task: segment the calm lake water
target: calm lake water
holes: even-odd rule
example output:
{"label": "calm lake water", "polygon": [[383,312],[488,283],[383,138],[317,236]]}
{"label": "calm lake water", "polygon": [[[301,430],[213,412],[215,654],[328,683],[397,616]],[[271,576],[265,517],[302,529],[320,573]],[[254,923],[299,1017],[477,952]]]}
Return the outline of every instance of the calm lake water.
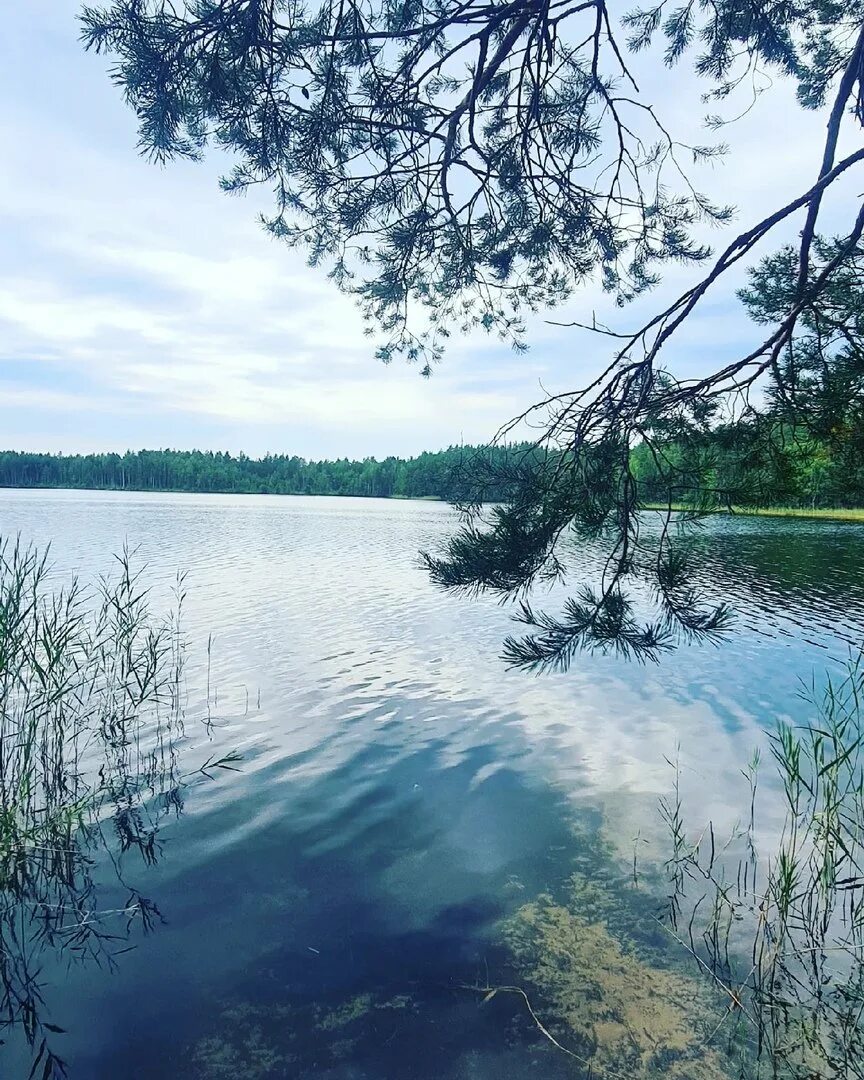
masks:
{"label": "calm lake water", "polygon": [[[624,861],[637,834],[653,839],[657,797],[671,785],[667,758],[680,752],[684,800],[696,820],[734,818],[741,790],[739,770],[777,717],[807,721],[798,681],[822,678],[864,640],[864,526],[765,519],[714,519],[703,529],[705,587],[737,609],[736,629],[721,647],[684,647],[657,666],[642,667],[605,657],[579,657],[570,673],[537,677],[505,670],[497,655],[511,626],[506,606],[450,597],[430,587],[416,553],[442,544],[457,519],[438,503],[291,497],[0,491],[0,528],[51,547],[58,581],[74,570],[87,580],[111,568],[111,553],[132,544],[158,598],[166,598],[177,569],[187,570],[190,698],[179,759],[190,776],[208,759],[239,750],[240,767],[187,785],[182,812],[165,818],[158,864],[124,857],[122,879],[156,903],[165,921],[119,945],[114,971],[44,957],[44,1003],[73,1080],[312,1077],[402,1080],[583,1075],[526,1021],[517,999],[487,1003],[466,987],[499,981],[505,965],[498,934],[501,918],[542,891],[554,892],[586,851],[585,836],[602,834]],[[31,1061],[12,1032],[0,1050],[0,1076],[27,1078]],[[127,894],[110,865],[98,866],[100,911],[123,906]]]}

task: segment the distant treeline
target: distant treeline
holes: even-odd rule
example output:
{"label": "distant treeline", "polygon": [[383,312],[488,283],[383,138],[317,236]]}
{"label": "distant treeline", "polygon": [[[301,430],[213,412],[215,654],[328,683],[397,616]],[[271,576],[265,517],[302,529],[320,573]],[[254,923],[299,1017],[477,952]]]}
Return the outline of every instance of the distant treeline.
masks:
{"label": "distant treeline", "polygon": [[[410,458],[310,461],[298,456],[270,455],[257,459],[225,452],[161,450],[83,455],[0,452],[0,487],[53,487],[155,491],[331,495],[503,501],[521,484],[534,485],[534,472],[520,468],[538,453],[524,443],[500,447],[459,446]],[[864,433],[829,432],[824,438],[774,424],[769,430],[741,424],[690,435],[686,440],[669,439],[638,445],[630,453],[630,471],[639,482],[639,498],[644,502],[685,501],[702,491],[719,505],[824,508],[864,506]]]}
{"label": "distant treeline", "polygon": [[[388,457],[384,459],[309,461],[299,456],[269,455],[257,459],[225,452],[162,450],[81,455],[44,454],[9,451],[0,451],[0,487],[96,489],[225,493],[259,493],[457,499],[461,492],[462,478],[472,472],[472,463],[482,460],[485,468],[507,453],[507,448],[496,449],[460,446],[407,459]],[[485,493],[488,499],[500,498],[504,492],[492,488]]]}

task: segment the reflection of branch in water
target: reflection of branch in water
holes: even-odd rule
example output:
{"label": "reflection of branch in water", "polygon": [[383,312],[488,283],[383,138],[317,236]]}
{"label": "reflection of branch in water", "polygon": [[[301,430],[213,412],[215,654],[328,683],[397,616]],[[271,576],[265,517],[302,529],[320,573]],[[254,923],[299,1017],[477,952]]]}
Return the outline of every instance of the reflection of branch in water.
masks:
{"label": "reflection of branch in water", "polygon": [[[65,1064],[49,1045],[62,1029],[44,1019],[42,968],[51,954],[112,969],[137,926],[146,934],[162,919],[157,905],[124,879],[122,856],[133,851],[149,866],[160,858],[159,829],[164,817],[182,813],[184,783],[179,771],[177,744],[183,733],[182,695],[185,645],[179,622],[185,593],[182,574],[176,581],[173,611],[163,620],[153,616],[140,571],[133,572],[129,550],[118,557],[118,574],[86,593],[76,581],[59,590],[49,587],[47,557],[33,548],[0,541],[0,1027],[22,1031],[34,1055],[31,1076],[46,1080],[67,1075]],[[97,856],[108,859],[127,898],[123,906],[100,910],[93,870]]]}

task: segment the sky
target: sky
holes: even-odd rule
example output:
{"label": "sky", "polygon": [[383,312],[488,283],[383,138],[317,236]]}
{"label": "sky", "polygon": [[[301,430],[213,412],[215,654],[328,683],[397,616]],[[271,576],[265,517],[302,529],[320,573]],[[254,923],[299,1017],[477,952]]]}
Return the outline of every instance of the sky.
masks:
{"label": "sky", "polygon": [[[85,53],[77,40],[76,0],[29,0],[5,10],[0,70],[0,448],[71,453],[165,447],[300,454],[309,458],[408,455],[461,442],[484,442],[511,416],[544,395],[583,385],[610,357],[609,339],[535,319],[529,324],[525,356],[484,334],[456,340],[428,381],[411,365],[378,363],[353,303],[297,253],[265,235],[255,221],[256,206],[248,199],[227,197],[218,188],[219,160],[156,167],[137,155],[135,118],[107,77],[105,60]],[[825,117],[800,111],[789,88],[777,83],[725,136],[733,149],[724,161],[702,168],[698,183],[713,199],[737,205],[736,231],[807,188],[817,173]],[[695,374],[736,355],[758,340],[734,296],[740,277],[725,282],[688,323],[667,358],[676,371]],[[700,87],[685,71],[659,72],[642,58],[652,97],[670,129],[704,143],[693,119],[710,110],[698,102]],[[694,272],[675,267],[652,297],[618,313],[597,289],[582,289],[555,320],[600,318],[624,329],[691,282]],[[842,227],[855,190],[846,186],[826,209],[828,226]],[[793,224],[763,251],[794,235]]]}

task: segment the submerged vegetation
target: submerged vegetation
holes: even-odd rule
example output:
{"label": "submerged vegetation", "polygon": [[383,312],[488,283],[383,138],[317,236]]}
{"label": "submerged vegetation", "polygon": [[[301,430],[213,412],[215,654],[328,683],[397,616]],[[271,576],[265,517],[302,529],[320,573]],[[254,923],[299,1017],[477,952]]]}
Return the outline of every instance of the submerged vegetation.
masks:
{"label": "submerged vegetation", "polygon": [[[621,925],[627,905],[611,893],[577,876],[570,882],[570,894],[563,903],[544,896],[523,906],[507,924],[505,935],[525,990],[518,988],[529,1008],[531,996],[543,1013],[543,1026],[555,1029],[558,1045],[582,1067],[579,1074],[620,1080],[640,1080],[662,1076],[691,1080],[721,1080],[731,1075],[731,1057],[710,1039],[716,1023],[717,996],[711,987],[671,964],[660,947],[648,947],[635,930]],[[613,930],[608,924],[617,912],[619,925]]]}
{"label": "submerged vegetation", "polygon": [[313,1073],[323,1066],[335,1067],[348,1060],[370,1036],[377,1036],[377,1022],[409,1022],[417,1016],[417,1007],[411,995],[399,994],[388,997],[366,991],[349,997],[330,1008],[317,1003],[300,1006],[290,1003],[263,1006],[245,1002],[227,1004],[220,1012],[218,1032],[204,1037],[195,1044],[189,1055],[195,1080],[275,1080],[284,1076],[311,1075],[304,1072],[314,1060]]}
{"label": "submerged vegetation", "polygon": [[[46,1080],[67,1074],[56,1045],[64,1031],[50,1020],[44,996],[51,964],[89,961],[111,969],[135,928],[147,933],[161,918],[158,906],[127,877],[127,854],[147,866],[158,860],[160,821],[183,810],[184,782],[179,769],[179,741],[183,734],[184,643],[180,623],[184,593],[183,576],[177,578],[174,609],[161,618],[152,612],[148,592],[127,550],[118,557],[116,573],[88,589],[75,580],[57,584],[45,553],[8,539],[0,543],[0,946],[0,1027],[22,1034],[33,1051],[33,1075]],[[117,873],[110,908],[101,908],[95,868],[100,851]]]}
{"label": "submerged vegetation", "polygon": [[[658,808],[670,836],[666,865],[633,866],[632,890],[625,889],[622,869],[608,850],[606,871],[581,867],[562,895],[537,897],[521,907],[503,926],[519,986],[477,986],[488,996],[503,990],[518,993],[544,1036],[576,1062],[575,1076],[620,1078],[665,1076],[764,1080],[861,1080],[864,1072],[864,653],[850,663],[842,678],[829,677],[824,690],[806,689],[813,721],[798,728],[781,722],[769,740],[775,773],[771,799],[779,799],[780,817],[760,784],[760,755],[756,752],[743,771],[742,820],[723,841],[709,822],[690,840],[676,776],[674,791]],[[689,975],[681,971],[683,957],[693,963]],[[772,820],[763,825],[759,815],[770,810]],[[668,901],[658,903],[666,881]]]}
{"label": "submerged vegetation", "polygon": [[496,897],[502,913],[474,954],[452,953],[447,964],[419,976],[413,964],[378,977],[362,977],[341,960],[312,994],[298,991],[296,966],[304,963],[298,955],[286,969],[266,963],[256,978],[248,980],[246,993],[213,1004],[209,1028],[187,1051],[195,1080],[280,1080],[284,1077],[429,1075],[422,1065],[425,1050],[437,1056],[446,1077],[488,1075],[491,1061],[505,1078],[536,1074],[562,1080],[658,1080],[666,1075],[684,1080],[729,1080],[745,1048],[710,1039],[725,1004],[722,992],[692,971],[658,923],[656,898],[632,888],[628,867],[619,864],[597,828],[596,816],[574,814],[569,822],[573,847],[560,861],[561,876],[546,892],[526,898],[523,884],[510,876]]}
{"label": "submerged vegetation", "polygon": [[[797,728],[781,722],[769,740],[776,781],[771,798],[780,800],[780,817],[760,786],[760,755],[756,753],[743,771],[742,820],[723,841],[709,822],[690,840],[676,775],[675,791],[659,805],[671,841],[665,866],[633,864],[632,889],[626,889],[623,868],[608,849],[605,865],[581,866],[562,893],[533,898],[506,920],[503,931],[518,985],[477,985],[485,1001],[502,991],[518,995],[543,1037],[574,1061],[574,1076],[618,1078],[656,1077],[707,1078],[733,1077],[746,1080],[853,1080],[864,1075],[864,655],[850,662],[843,678],[829,678],[824,690],[807,689],[813,722]],[[772,821],[763,826],[759,815],[770,808]],[[692,962],[690,973],[682,972],[681,959]],[[666,882],[668,901],[658,902]]]}
{"label": "submerged vegetation", "polygon": [[491,1014],[503,1054],[512,1046],[533,1046],[545,1075],[597,1080],[849,1080],[864,1077],[864,736],[864,660],[857,661],[840,681],[829,680],[824,693],[810,692],[814,722],[800,729],[781,724],[770,741],[779,797],[787,814],[779,827],[760,824],[765,799],[757,753],[744,770],[743,821],[724,842],[709,823],[690,841],[678,788],[660,804],[660,815],[672,838],[667,862],[627,867],[595,826],[572,822],[575,851],[563,864],[564,884],[522,900],[513,891],[495,937],[467,978],[464,964],[451,972],[447,987],[418,986],[405,971],[404,985],[370,986],[320,1001],[233,1001],[222,1006],[216,1027],[189,1051],[200,1080],[273,1080],[286,1074],[306,1076],[349,1060],[354,1068],[380,1067],[382,1050],[395,1040],[414,1047],[442,1024],[440,994],[474,1001],[474,1013],[454,1013],[468,1029],[453,1047],[454,1060],[484,1039]]}

